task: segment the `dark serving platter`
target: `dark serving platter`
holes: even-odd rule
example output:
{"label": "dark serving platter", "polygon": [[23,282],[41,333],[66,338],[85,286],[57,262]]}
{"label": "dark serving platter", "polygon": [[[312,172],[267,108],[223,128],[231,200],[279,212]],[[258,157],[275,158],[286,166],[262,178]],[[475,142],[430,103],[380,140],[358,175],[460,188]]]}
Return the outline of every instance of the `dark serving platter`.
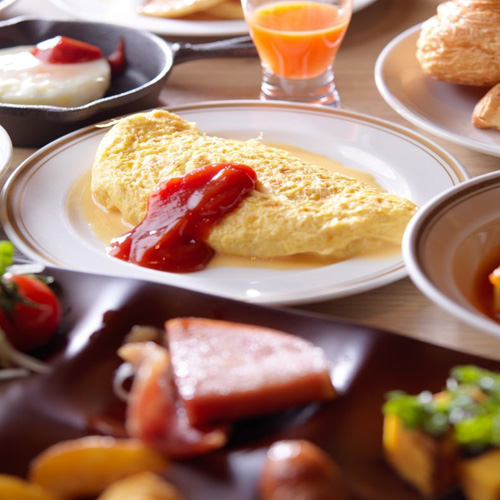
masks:
{"label": "dark serving platter", "polygon": [[[406,338],[395,334],[346,323],[322,316],[292,310],[262,307],[158,284],[129,279],[114,278],[52,268],[47,268],[46,273],[54,276],[60,291],[65,312],[63,328],[69,337],[63,348],[51,358],[52,371],[46,375],[38,375],[0,385],[0,473],[26,474],[29,462],[36,454],[55,442],[109,429],[118,434],[124,406],[113,395],[111,384],[113,373],[119,362],[115,352],[130,327],[136,324],[162,326],[165,320],[172,317],[191,316],[222,319],[272,327],[304,337],[324,349],[333,366],[332,378],[341,396],[326,404],[316,405],[237,423],[228,445],[223,449],[200,458],[172,463],[167,475],[187,499],[254,500],[258,498],[257,483],[267,447],[275,441],[286,438],[309,439],[328,451],[341,468],[351,498],[362,500],[417,500],[420,496],[396,476],[384,461],[381,445],[382,431],[382,406],[386,392],[397,388],[416,394],[425,389],[436,391],[442,389],[450,368],[459,364],[472,363],[500,372],[500,363],[457,352]],[[448,499],[462,499],[461,493],[453,493]]]}

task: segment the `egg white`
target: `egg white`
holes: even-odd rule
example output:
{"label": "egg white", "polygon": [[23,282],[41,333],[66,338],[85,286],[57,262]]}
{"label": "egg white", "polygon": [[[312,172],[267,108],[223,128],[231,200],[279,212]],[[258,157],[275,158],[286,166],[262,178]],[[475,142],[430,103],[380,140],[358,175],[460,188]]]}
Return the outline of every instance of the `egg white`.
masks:
{"label": "egg white", "polygon": [[103,97],[109,87],[111,79],[111,70],[108,62],[103,58],[88,62],[66,64],[56,64],[44,63],[30,53],[32,46],[20,46],[12,48],[0,50],[0,101],[4,103],[32,105],[46,105],[62,107],[74,107],[82,105]]}

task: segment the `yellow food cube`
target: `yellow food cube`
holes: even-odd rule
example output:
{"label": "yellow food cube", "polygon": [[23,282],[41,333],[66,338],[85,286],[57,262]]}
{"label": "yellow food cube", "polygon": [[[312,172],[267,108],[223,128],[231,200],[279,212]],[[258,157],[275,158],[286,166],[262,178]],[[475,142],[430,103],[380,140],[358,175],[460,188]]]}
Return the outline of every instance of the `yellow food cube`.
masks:
{"label": "yellow food cube", "polygon": [[419,430],[405,428],[400,418],[395,415],[386,415],[384,419],[383,442],[386,458],[402,478],[419,490],[424,496],[437,496],[446,492],[455,487],[458,482],[457,474],[458,454],[458,448],[454,441],[448,436],[437,439]]}
{"label": "yellow food cube", "polygon": [[183,500],[177,489],[166,481],[154,474],[149,472],[143,472],[118,481],[114,483],[105,490],[102,495],[98,497],[98,500]]}
{"label": "yellow food cube", "polygon": [[141,441],[129,439],[117,439],[101,436],[90,436],[84,438],[58,443],[50,447],[39,455],[32,461],[30,469],[30,479],[37,484],[63,499],[70,499],[75,497],[96,495],[100,493],[113,482],[136,473],[145,471],[158,472],[164,471],[167,466],[166,460],[155,451],[145,446]]}
{"label": "yellow food cube", "polygon": [[459,478],[460,484],[466,496],[470,500],[500,500],[500,449],[496,449],[484,453],[477,457],[461,461],[459,465]]}
{"label": "yellow food cube", "polygon": [[30,483],[24,480],[14,476],[4,474],[0,474],[0,499],[5,500],[59,500],[54,496],[38,485]]}
{"label": "yellow food cube", "polygon": [[489,280],[493,287],[493,309],[495,313],[500,313],[500,267],[497,267],[489,276]]}

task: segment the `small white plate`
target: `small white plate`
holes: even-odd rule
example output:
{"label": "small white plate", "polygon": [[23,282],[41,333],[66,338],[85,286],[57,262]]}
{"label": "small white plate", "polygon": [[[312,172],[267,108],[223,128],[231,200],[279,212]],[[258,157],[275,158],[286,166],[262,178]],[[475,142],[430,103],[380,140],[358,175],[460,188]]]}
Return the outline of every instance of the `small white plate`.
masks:
{"label": "small white plate", "polygon": [[461,320],[488,333],[500,337],[500,323],[494,320],[487,312],[487,303],[492,300],[493,289],[482,295],[487,285],[487,273],[500,264],[500,214],[496,206],[500,195],[500,172],[493,172],[475,178],[452,188],[439,195],[420,210],[407,227],[403,241],[403,253],[410,277],[421,291],[430,299],[441,307]]}
{"label": "small white plate", "polygon": [[13,148],[11,140],[8,134],[4,128],[0,126],[0,181],[2,178],[10,164],[12,157]]}
{"label": "small white plate", "polygon": [[471,117],[475,105],[488,89],[462,86],[434,80],[422,72],[416,57],[416,43],[422,25],[418,25],[402,33],[388,44],[378,57],[375,68],[375,79],[378,90],[389,105],[403,117],[417,126],[440,137],[477,151],[500,157],[500,131],[477,129],[471,123]]}
{"label": "small white plate", "polygon": [[[141,0],[87,0],[83,2],[79,0],[51,0],[55,5],[66,12],[78,18],[104,22],[111,22],[149,31],[161,35],[185,37],[223,37],[244,35],[248,33],[247,27],[244,20],[218,20],[210,21],[157,18],[149,16],[140,15],[135,12],[135,7],[140,4]],[[377,0],[354,0],[353,9],[356,12],[375,2]]]}
{"label": "small white plate", "polygon": [[135,13],[135,7],[140,4],[140,0],[84,0],[51,0],[55,5],[66,12],[78,18],[94,21],[110,22],[149,31],[159,35],[186,37],[224,37],[246,35],[248,31],[244,20],[218,20],[210,21],[160,18],[142,15]]}
{"label": "small white plate", "polygon": [[[378,257],[358,257],[331,265],[310,269],[278,269],[227,267],[215,267],[188,274],[165,273],[129,264],[106,255],[104,244],[92,234],[79,206],[68,206],[68,193],[78,180],[90,170],[96,149],[107,129],[91,126],[59,139],[37,152],[22,164],[10,178],[2,194],[2,222],[9,237],[26,256],[47,264],[91,272],[136,277],[247,301],[272,304],[298,304],[354,294],[387,284],[405,276],[406,272],[399,252]],[[197,122],[199,129],[207,134],[242,139],[256,138],[261,134],[266,142],[291,145],[336,160],[345,166],[371,174],[382,188],[410,199],[420,206],[440,192],[467,179],[468,174],[458,161],[437,145],[413,131],[376,118],[347,111],[285,103],[265,103],[258,101],[223,101],[182,106],[171,110],[191,122]]]}
{"label": "small white plate", "polygon": [[15,2],[17,0],[0,0],[0,11],[4,10],[5,9]]}
{"label": "small white plate", "polygon": [[353,12],[357,12],[363,9],[376,2],[376,0],[354,0],[353,5]]}

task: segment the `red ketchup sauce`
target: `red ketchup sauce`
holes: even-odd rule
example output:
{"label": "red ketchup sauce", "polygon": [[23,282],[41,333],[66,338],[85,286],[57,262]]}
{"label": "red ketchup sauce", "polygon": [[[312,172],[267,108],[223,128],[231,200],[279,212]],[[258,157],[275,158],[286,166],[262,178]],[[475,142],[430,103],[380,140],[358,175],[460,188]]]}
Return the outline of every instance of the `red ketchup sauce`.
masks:
{"label": "red ketchup sauce", "polygon": [[51,39],[41,42],[34,47],[31,52],[36,58],[46,63],[55,64],[67,64],[87,62],[103,58],[103,54],[99,48],[93,45],[66,37],[62,36],[58,36]]}
{"label": "red ketchup sauce", "polygon": [[[30,51],[36,58],[45,63],[52,64],[71,64],[88,62],[103,58],[103,54],[99,48],[91,44],[63,36],[57,36],[39,43]],[[106,59],[108,61],[113,76],[117,76],[123,72],[125,65],[125,47],[123,39],[120,39],[115,49]]]}
{"label": "red ketchup sauce", "polygon": [[256,187],[256,174],[250,167],[238,164],[206,165],[183,176],[166,181],[149,197],[146,217],[131,232],[113,240],[108,253],[112,256],[144,267],[171,272],[191,272],[203,269],[215,254],[214,250],[204,241],[214,226],[227,214],[234,210],[245,197]]}
{"label": "red ketchup sauce", "polygon": [[107,60],[110,66],[111,70],[112,76],[116,76],[120,75],[123,71],[125,67],[125,47],[124,40],[120,39],[117,46],[111,54],[107,56]]}

